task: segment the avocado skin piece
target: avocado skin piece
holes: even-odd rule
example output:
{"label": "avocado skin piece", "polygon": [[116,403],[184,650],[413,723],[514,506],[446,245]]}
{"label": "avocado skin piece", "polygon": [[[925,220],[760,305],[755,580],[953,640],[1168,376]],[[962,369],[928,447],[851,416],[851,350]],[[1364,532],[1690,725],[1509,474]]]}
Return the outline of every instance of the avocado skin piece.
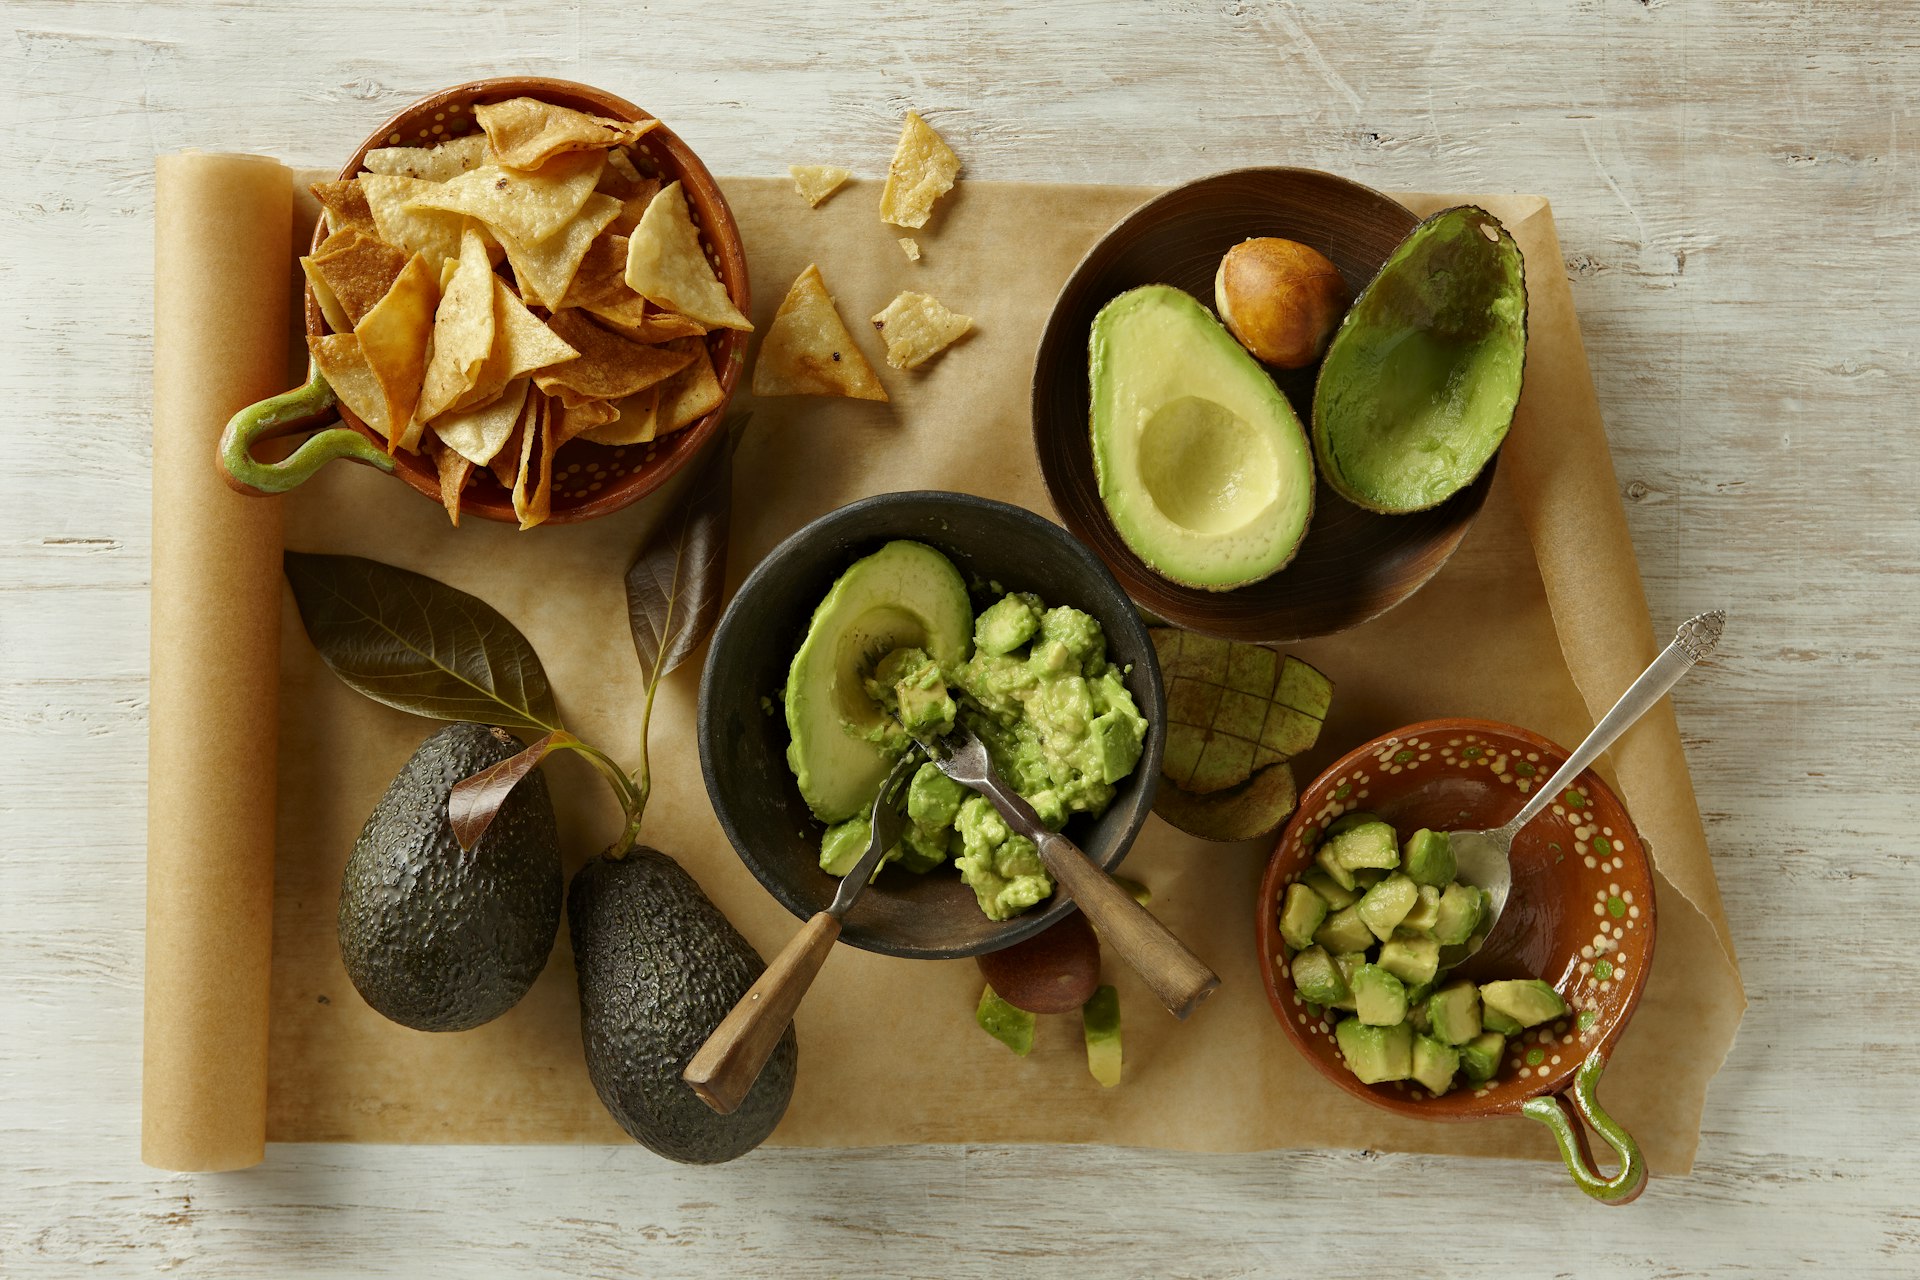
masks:
{"label": "avocado skin piece", "polygon": [[760,956],[680,866],[660,851],[641,846],[617,861],[602,854],[587,862],[573,878],[566,905],[577,973],[583,1045],[589,1075],[603,1104],[628,1135],[661,1156],[687,1164],[716,1164],[739,1157],[765,1141],[785,1112],[794,1089],[798,1039],[789,1025],[754,1086],[734,1112],[723,1117],[709,1108],[680,1077],[691,1057],[766,968]]}
{"label": "avocado skin piece", "polygon": [[459,1031],[483,1025],[519,1002],[543,969],[557,936],[564,886],[553,806],[544,777],[537,769],[516,786],[473,851],[462,853],[450,827],[446,807],[453,784],[519,753],[523,745],[504,731],[473,723],[455,723],[428,737],[403,767],[371,814],[345,866],[338,915],[338,937],[347,974],[364,999],[383,1016],[418,1031]]}

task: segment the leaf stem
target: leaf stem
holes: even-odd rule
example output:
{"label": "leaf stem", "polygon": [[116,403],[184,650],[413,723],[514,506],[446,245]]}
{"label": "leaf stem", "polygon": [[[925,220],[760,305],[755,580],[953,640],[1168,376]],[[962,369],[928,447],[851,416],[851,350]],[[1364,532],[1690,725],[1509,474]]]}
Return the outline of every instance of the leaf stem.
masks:
{"label": "leaf stem", "polygon": [[606,780],[615,792],[623,810],[625,822],[623,831],[607,852],[607,856],[617,859],[625,856],[637,844],[641,820],[647,801],[645,786],[636,786],[620,766],[602,751],[588,743],[576,739],[569,747],[583,756]]}

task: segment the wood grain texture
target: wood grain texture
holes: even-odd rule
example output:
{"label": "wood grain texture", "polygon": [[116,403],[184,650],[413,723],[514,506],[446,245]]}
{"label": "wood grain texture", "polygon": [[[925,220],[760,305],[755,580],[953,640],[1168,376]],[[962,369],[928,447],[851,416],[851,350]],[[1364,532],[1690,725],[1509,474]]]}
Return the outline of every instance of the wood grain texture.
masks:
{"label": "wood grain texture", "polygon": [[[1518,1221],[1565,1275],[1911,1274],[1920,1252],[1909,1078],[1920,1036],[1910,989],[1887,954],[1920,909],[1911,821],[1920,644],[1911,625],[1920,518],[1912,498],[1920,172],[1913,160],[1920,14],[1897,2],[1811,5],[1791,0],[1580,0],[1557,6],[1220,3],[669,5],[485,3],[114,3],[11,0],[0,63],[0,389],[12,410],[0,502],[0,745],[13,762],[0,811],[0,1274],[435,1274],[1370,1275],[1417,1260],[1432,1275],[1480,1273],[1485,1239]],[[160,1175],[136,1163],[146,675],[152,157],[182,147],[273,152],[299,164],[337,164],[376,121],[423,92],[476,75],[549,74],[596,83],[657,111],[722,172],[773,173],[811,161],[882,171],[904,108],[923,111],[977,178],[1171,182],[1246,163],[1320,166],[1383,189],[1537,190],[1553,202],[1656,623],[1724,604],[1733,618],[1723,651],[1676,698],[1753,1008],[1709,1103],[1697,1170],[1616,1213],[1586,1204],[1543,1166],[1341,1152],[1211,1157],[1106,1149],[948,1147],[865,1152],[767,1151],[718,1170],[673,1168],[637,1148],[271,1148],[266,1166],[238,1175]],[[1378,1197],[1391,1211],[1362,1244],[1298,1225]],[[1478,1229],[1456,1246],[1428,1224],[1463,1213]]]}

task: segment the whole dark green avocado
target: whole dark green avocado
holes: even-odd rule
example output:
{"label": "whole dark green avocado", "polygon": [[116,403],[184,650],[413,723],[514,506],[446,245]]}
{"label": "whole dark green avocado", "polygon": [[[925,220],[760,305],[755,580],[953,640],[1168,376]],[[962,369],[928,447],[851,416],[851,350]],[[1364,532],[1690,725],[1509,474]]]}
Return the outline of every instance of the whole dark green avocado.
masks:
{"label": "whole dark green avocado", "polygon": [[518,754],[522,745],[507,732],[472,723],[452,724],[427,738],[400,771],[368,819],[344,871],[337,931],[347,974],[367,1003],[390,1020],[421,1031],[459,1031],[486,1023],[517,1004],[543,969],[556,939],[564,892],[554,811],[545,781],[537,769],[516,786],[475,848],[462,852],[448,822],[448,797],[455,782]]}
{"label": "whole dark green avocado", "polygon": [[680,866],[664,854],[642,846],[622,858],[594,857],[574,876],[568,896],[568,919],[578,978],[584,1048],[589,1074],[601,1100],[626,1133],[656,1153],[682,1163],[709,1164],[732,1160],[759,1145],[774,1129],[788,1106],[796,1079],[797,1041],[791,1025],[738,1109],[724,1117],[711,1110],[680,1077],[695,1052],[765,969],[764,961]]}

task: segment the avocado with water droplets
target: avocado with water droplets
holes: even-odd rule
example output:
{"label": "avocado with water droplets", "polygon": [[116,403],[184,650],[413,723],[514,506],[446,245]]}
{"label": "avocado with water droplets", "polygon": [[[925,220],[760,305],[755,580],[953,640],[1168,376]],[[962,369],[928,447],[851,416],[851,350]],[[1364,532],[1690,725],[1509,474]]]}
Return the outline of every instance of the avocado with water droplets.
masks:
{"label": "avocado with water droplets", "polygon": [[693,1055],[765,969],[763,959],[677,863],[659,851],[642,847],[618,859],[597,855],[576,873],[568,893],[567,912],[578,980],[583,1043],[589,1075],[603,1104],[628,1134],[661,1156],[685,1163],[712,1164],[734,1159],[759,1145],[777,1126],[793,1093],[798,1043],[790,1025],[755,1083],[735,1111],[723,1116],[709,1108],[680,1077]]}
{"label": "avocado with water droplets", "polygon": [[374,1009],[397,1023],[422,1031],[457,1031],[476,1027],[506,1012],[524,995],[544,967],[557,935],[564,888],[553,807],[545,782],[537,769],[517,785],[472,851],[461,851],[448,822],[448,798],[454,783],[518,754],[522,745],[507,732],[471,722],[448,725],[425,740],[395,778],[368,820],[345,866],[338,913],[338,936],[345,968],[354,986]]}

